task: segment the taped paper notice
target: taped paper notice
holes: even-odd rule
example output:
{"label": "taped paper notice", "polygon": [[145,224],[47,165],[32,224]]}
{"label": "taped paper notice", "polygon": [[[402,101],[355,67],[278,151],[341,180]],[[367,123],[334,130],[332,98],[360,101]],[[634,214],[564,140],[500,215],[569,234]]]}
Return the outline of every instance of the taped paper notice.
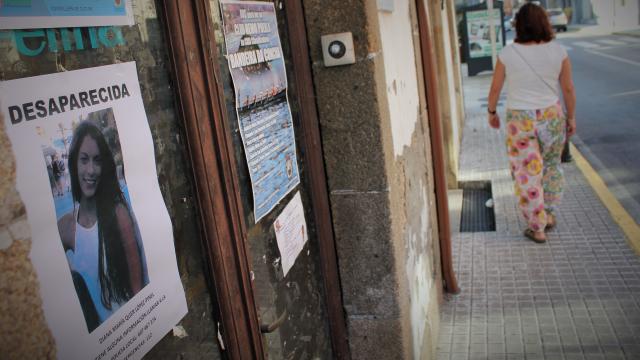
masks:
{"label": "taped paper notice", "polygon": [[281,256],[281,260],[283,271],[285,276],[294,264],[296,259],[300,253],[308,239],[306,223],[304,216],[304,210],[300,194],[298,191],[289,203],[278,217],[274,223],[274,227],[278,246]]}

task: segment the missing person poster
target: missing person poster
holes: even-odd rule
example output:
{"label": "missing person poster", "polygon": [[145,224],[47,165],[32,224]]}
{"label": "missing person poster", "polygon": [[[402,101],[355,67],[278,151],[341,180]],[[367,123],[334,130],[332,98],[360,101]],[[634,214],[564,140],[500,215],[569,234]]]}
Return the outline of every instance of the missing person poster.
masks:
{"label": "missing person poster", "polygon": [[[491,57],[492,55],[490,33],[489,10],[478,10],[476,11],[467,11],[466,13],[468,37],[469,41],[469,53],[471,58],[486,57]],[[495,38],[496,44],[496,51],[499,53],[503,47],[501,17],[500,9],[493,9],[492,14],[492,18],[496,34]]]}
{"label": "missing person poster", "polygon": [[16,185],[25,206],[32,234],[31,260],[37,272],[45,317],[54,338],[57,353],[60,359],[139,359],[187,313],[185,296],[178,272],[173,242],[171,222],[158,185],[153,145],[138,83],[135,62],[119,64],[0,82],[0,106],[16,160]]}
{"label": "missing person poster", "polygon": [[42,28],[71,27],[106,26],[111,25],[133,25],[132,0],[0,0],[0,29],[19,29]]}
{"label": "missing person poster", "polygon": [[255,221],[257,222],[268,213],[291,191],[300,183],[292,118],[287,95],[287,79],[278,30],[274,4],[270,2],[222,1],[221,4],[228,63],[235,88],[236,106],[240,130],[252,185]]}

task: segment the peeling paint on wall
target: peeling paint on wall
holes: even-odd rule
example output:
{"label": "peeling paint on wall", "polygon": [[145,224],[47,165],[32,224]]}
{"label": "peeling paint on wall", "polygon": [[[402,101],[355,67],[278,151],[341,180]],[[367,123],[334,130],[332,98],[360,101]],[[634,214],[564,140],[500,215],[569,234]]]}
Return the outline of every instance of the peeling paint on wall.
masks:
{"label": "peeling paint on wall", "polygon": [[428,355],[427,345],[423,344],[426,334],[430,336],[429,310],[432,305],[434,277],[432,268],[434,253],[430,237],[430,203],[427,193],[429,184],[427,176],[431,165],[428,164],[425,135],[420,125],[420,102],[417,65],[414,43],[413,21],[408,1],[397,2],[394,13],[378,12],[381,31],[381,36],[393,145],[394,156],[402,171],[392,175],[401,177],[400,181],[404,183],[404,193],[400,194],[392,189],[392,197],[401,196],[405,209],[394,209],[404,212],[405,273],[409,295],[409,316],[413,359],[419,359]]}
{"label": "peeling paint on wall", "polygon": [[413,44],[412,25],[408,1],[398,1],[394,12],[379,12],[378,16],[381,29],[381,39],[387,88],[387,96],[391,118],[392,136],[395,156],[399,156],[403,150],[404,146],[410,145],[412,136],[416,127],[418,116],[418,103],[419,99],[415,55]]}
{"label": "peeling paint on wall", "polygon": [[413,350],[414,358],[419,360],[423,346],[422,342],[429,319],[428,316],[428,310],[430,306],[430,292],[433,282],[431,270],[431,261],[429,257],[434,255],[427,252],[431,248],[426,246],[426,242],[429,236],[427,199],[425,186],[420,180],[417,187],[422,190],[419,198],[413,201],[423,204],[418,221],[419,229],[409,229],[408,256],[406,266],[406,273],[409,283],[409,289],[411,296],[411,307],[410,311],[412,322]]}

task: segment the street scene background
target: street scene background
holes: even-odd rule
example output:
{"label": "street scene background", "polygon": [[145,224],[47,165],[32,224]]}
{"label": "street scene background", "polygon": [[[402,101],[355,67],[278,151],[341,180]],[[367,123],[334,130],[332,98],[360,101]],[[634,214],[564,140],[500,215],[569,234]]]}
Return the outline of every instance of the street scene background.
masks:
{"label": "street scene background", "polygon": [[[640,224],[640,131],[638,127],[640,94],[640,1],[565,0],[545,0],[537,2],[547,9],[558,9],[567,14],[567,30],[557,29],[556,40],[566,48],[571,60],[577,99],[576,117],[577,121],[577,134],[570,140],[588,161],[635,222]],[[503,2],[505,37],[506,44],[511,44],[516,36],[511,20],[524,1],[508,0]],[[459,1],[459,7],[480,3],[480,1]],[[501,99],[500,105],[506,105],[505,99]],[[496,6],[501,5],[495,0]]]}

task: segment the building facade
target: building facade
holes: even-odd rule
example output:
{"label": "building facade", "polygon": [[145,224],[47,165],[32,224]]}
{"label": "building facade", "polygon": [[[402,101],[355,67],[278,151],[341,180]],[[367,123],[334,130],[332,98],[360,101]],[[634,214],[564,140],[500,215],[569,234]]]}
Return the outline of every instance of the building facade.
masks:
{"label": "building facade", "polygon": [[[132,3],[133,25],[107,28],[8,29],[0,32],[0,80],[7,81],[134,62],[153,148],[158,185],[172,225],[175,257],[188,312],[170,332],[161,333],[145,358],[181,357],[186,359],[313,358],[362,359],[376,358],[435,359],[440,305],[444,292],[459,292],[452,268],[446,189],[457,186],[457,159],[464,117],[454,2],[421,0],[387,1],[361,1],[275,0],[256,4],[274,9],[280,48],[271,56],[283,59],[286,79],[261,99],[245,96],[233,69],[243,68],[245,84],[252,86],[274,73],[276,65],[251,65],[248,57],[231,56],[230,25],[232,12],[219,0],[167,1],[144,0]],[[50,327],[49,303],[29,252],[40,229],[33,226],[16,175],[23,165],[10,140],[7,119],[1,121],[0,144],[5,155],[1,164],[0,269],[3,335],[0,348],[14,357],[57,357],[61,339]],[[259,218],[256,213],[256,184],[242,116],[270,106],[270,97],[276,99],[284,87],[291,117],[290,128],[294,136],[295,164],[287,157],[287,175],[297,172],[300,182]],[[277,233],[282,213],[299,195],[307,239],[288,267]],[[338,66],[329,66],[322,37],[346,33],[353,41],[353,62]],[[136,172],[126,162],[118,169],[119,179]],[[52,236],[52,247],[62,249],[57,236]],[[262,17],[246,10],[241,17]]]}

